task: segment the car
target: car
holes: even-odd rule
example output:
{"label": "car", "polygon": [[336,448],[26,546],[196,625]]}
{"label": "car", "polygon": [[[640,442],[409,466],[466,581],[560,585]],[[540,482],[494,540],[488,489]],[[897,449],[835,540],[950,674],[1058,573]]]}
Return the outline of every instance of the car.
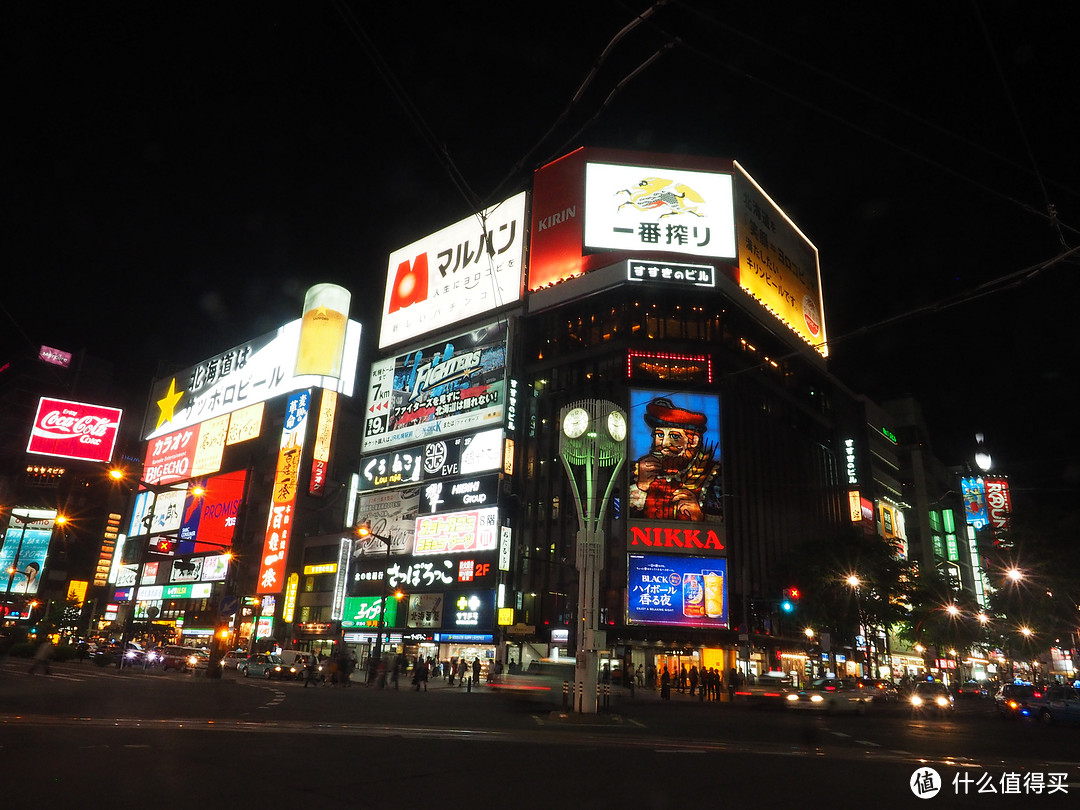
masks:
{"label": "car", "polygon": [[250,657],[237,668],[246,677],[254,676],[268,679],[275,678],[295,679],[299,672],[295,666],[286,665],[279,656],[271,654],[257,654]]}
{"label": "car", "polygon": [[1080,690],[1071,686],[1054,684],[1034,689],[1032,696],[1020,710],[1021,715],[1036,719],[1047,725],[1059,722],[1068,723],[1080,723]]}
{"label": "car", "polygon": [[974,699],[981,698],[986,696],[986,691],[984,687],[980,682],[973,680],[963,682],[956,687],[955,696],[959,699]]}
{"label": "car", "polygon": [[188,660],[188,667],[195,670],[208,668],[209,664],[210,656],[209,650],[202,648],[192,648]]}
{"label": "car", "polygon": [[922,681],[915,684],[908,698],[913,712],[920,713],[934,712],[939,714],[943,714],[953,711],[955,707],[954,698],[945,684],[938,682]]}
{"label": "car", "polygon": [[237,650],[229,650],[220,658],[219,665],[226,670],[238,670],[243,663],[248,659],[248,655],[245,651]]}
{"label": "car", "polygon": [[864,678],[859,681],[865,688],[869,690],[872,696],[872,702],[877,703],[895,703],[901,700],[900,690],[897,684],[887,679],[878,679]]}
{"label": "car", "polygon": [[791,709],[824,711],[829,713],[850,712],[863,715],[874,698],[873,691],[864,684],[854,679],[823,678],[812,681],[805,689],[787,692],[784,699],[787,707]]}
{"label": "car", "polygon": [[1033,697],[1036,690],[1034,686],[1028,683],[1009,682],[1002,685],[998,690],[994,698],[996,707],[1000,716],[1004,719],[1014,719],[1024,716],[1023,711],[1029,700]]}
{"label": "car", "polygon": [[532,660],[524,672],[507,674],[496,682],[487,684],[490,689],[513,700],[531,704],[555,706],[563,701],[564,691],[568,696],[576,679],[576,666],[574,661],[551,659]]}
{"label": "car", "polygon": [[168,645],[162,649],[161,662],[162,669],[166,671],[172,669],[179,671],[186,671],[191,664],[190,659],[194,652],[193,648],[176,645]]}

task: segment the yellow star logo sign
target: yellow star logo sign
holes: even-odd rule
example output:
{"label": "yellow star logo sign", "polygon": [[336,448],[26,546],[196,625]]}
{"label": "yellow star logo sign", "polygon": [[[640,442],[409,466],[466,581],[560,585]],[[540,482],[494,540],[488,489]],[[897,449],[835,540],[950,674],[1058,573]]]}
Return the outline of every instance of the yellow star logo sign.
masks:
{"label": "yellow star logo sign", "polygon": [[183,391],[176,392],[175,387],[176,381],[174,377],[170,383],[168,391],[163,398],[157,401],[159,412],[156,428],[161,426],[164,422],[173,420],[175,407],[183,396]]}

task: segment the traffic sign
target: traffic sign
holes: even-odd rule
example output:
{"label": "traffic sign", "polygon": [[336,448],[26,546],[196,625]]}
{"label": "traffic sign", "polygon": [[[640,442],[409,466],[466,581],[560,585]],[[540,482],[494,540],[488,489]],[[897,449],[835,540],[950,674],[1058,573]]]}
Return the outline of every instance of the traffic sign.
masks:
{"label": "traffic sign", "polygon": [[232,616],[239,610],[239,601],[238,597],[231,595],[225,595],[220,599],[219,610],[219,614],[223,616]]}

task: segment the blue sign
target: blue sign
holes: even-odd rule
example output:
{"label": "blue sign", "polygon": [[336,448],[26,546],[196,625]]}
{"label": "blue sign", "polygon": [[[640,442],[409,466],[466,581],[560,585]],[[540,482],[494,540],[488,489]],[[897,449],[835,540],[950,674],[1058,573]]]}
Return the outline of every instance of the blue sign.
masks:
{"label": "blue sign", "polygon": [[727,593],[727,560],[716,558],[629,554],[628,559],[628,622],[632,624],[655,624],[727,628],[728,624]]}

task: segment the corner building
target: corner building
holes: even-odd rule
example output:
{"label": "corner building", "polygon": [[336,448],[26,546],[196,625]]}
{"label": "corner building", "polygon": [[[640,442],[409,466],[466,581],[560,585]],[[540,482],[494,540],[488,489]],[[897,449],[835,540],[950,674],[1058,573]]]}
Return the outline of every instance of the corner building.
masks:
{"label": "corner building", "polygon": [[[539,169],[535,176],[527,301],[518,356],[522,384],[521,466],[513,487],[520,498],[514,578],[522,624],[536,633],[511,643],[511,654],[573,654],[576,644],[575,498],[558,461],[559,408],[584,396],[611,400],[628,416],[628,454],[608,512],[600,611],[613,667],[736,667],[753,674],[794,666],[781,657],[806,648],[800,627],[778,615],[786,557],[801,541],[850,530],[839,412],[834,400],[851,396],[825,371],[826,344],[816,249],[736,162],[583,148]],[[706,577],[723,591],[706,612],[695,598]]]}
{"label": "corner building", "polygon": [[[501,251],[510,234],[497,215],[511,200],[481,214],[466,239],[442,232],[391,255],[379,348],[396,352],[396,375],[371,375],[360,477],[375,487],[370,471],[400,469],[445,452],[443,436],[474,442],[481,426],[499,431],[502,454],[493,472],[493,546],[494,574],[479,597],[494,602],[477,629],[486,655],[513,669],[539,657],[572,657],[579,648],[576,491],[560,462],[560,412],[581,399],[607,399],[627,414],[626,455],[606,511],[598,611],[604,646],[600,654],[608,671],[693,666],[751,673],[797,669],[807,661],[802,626],[779,610],[790,553],[803,541],[853,530],[843,439],[864,426],[854,395],[829,375],[817,250],[736,161],[582,148],[536,170],[532,189],[526,255],[519,267]],[[474,393],[505,378],[495,411],[469,421],[453,410],[406,431],[402,415],[415,406],[416,387],[402,391],[405,366],[430,368],[429,358],[460,363],[459,347],[505,331],[505,370],[463,388]],[[453,635],[422,631],[418,614],[396,624],[402,634],[386,641],[407,655]],[[401,551],[418,548],[420,520],[401,521]],[[350,593],[388,588],[377,576],[350,582]],[[384,528],[396,542],[376,550],[389,563],[399,551],[393,528]],[[427,465],[417,477],[390,482],[396,486],[430,484]],[[376,503],[359,504],[357,520],[378,516]],[[433,414],[453,400],[444,392],[429,399]],[[433,654],[444,659],[453,652],[444,645]]]}

